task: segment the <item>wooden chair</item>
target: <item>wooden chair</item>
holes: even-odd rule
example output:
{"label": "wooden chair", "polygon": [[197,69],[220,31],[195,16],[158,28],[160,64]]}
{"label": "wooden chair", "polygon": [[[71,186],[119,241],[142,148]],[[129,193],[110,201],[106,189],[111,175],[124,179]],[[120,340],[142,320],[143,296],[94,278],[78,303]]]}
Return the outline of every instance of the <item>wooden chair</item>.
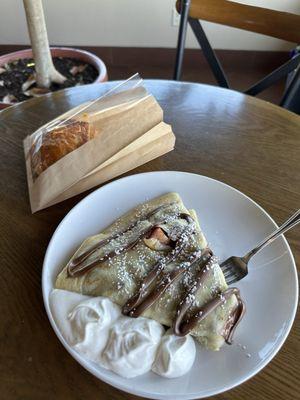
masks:
{"label": "wooden chair", "polygon": [[[203,20],[217,23],[262,34],[296,43],[300,43],[300,15],[277,11],[259,7],[241,4],[226,0],[177,0],[176,6],[181,15],[179,30],[174,76],[174,80],[179,80],[181,75],[187,26],[188,22],[189,23],[218,83],[222,87],[229,88],[229,84],[220,62],[211,46],[199,20]],[[282,98],[280,104],[283,107],[300,114],[300,54],[296,54],[294,57],[245,91],[246,94],[254,96],[269,87],[283,77],[289,74],[289,80]]]}

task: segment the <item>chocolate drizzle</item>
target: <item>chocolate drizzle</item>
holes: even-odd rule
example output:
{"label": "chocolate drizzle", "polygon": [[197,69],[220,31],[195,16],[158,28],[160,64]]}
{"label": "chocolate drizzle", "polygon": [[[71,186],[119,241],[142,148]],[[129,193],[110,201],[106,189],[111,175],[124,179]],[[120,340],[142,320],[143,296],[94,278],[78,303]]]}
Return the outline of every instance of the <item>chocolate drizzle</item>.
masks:
{"label": "chocolate drizzle", "polygon": [[230,288],[223,292],[221,292],[215,297],[197,310],[191,315],[187,316],[189,310],[193,303],[195,294],[203,284],[209,272],[209,270],[213,261],[211,252],[209,249],[204,253],[201,260],[202,267],[195,281],[188,291],[183,300],[181,301],[177,310],[173,328],[175,334],[179,336],[184,336],[192,331],[194,327],[218,307],[223,304],[234,294],[237,296],[238,304],[227,322],[224,332],[224,337],[227,343],[231,344],[233,334],[245,311],[245,306],[241,298],[239,289],[234,287]]}
{"label": "chocolate drizzle", "polygon": [[[122,313],[131,317],[138,317],[146,310],[158,300],[171,284],[175,282],[184,272],[198,261],[200,271],[197,275],[195,282],[193,282],[183,300],[181,301],[177,310],[173,328],[175,334],[179,336],[184,336],[189,333],[194,327],[219,306],[226,302],[234,293],[237,296],[238,304],[227,322],[224,332],[224,337],[227,343],[231,344],[232,337],[236,327],[244,315],[245,309],[243,301],[241,300],[239,291],[236,287],[228,289],[207,303],[196,311],[191,316],[186,317],[188,311],[192,305],[195,294],[204,283],[212,266],[214,261],[212,252],[208,247],[202,252],[195,252],[191,254],[189,260],[182,263],[177,267],[171,271],[162,275],[155,287],[150,290],[151,285],[161,271],[159,262],[155,265],[149,274],[143,280],[137,293],[129,299],[129,301],[123,306]],[[183,249],[177,244],[173,252],[173,256],[165,260],[164,265],[165,266],[176,258]],[[176,250],[179,251],[176,256]]]}
{"label": "chocolate drizzle", "polygon": [[238,323],[241,319],[244,313],[244,304],[240,298],[240,293],[238,288],[232,287],[234,288],[229,288],[225,291],[219,294],[214,298],[207,303],[202,307],[197,310],[194,314],[187,318],[183,320],[185,313],[182,315],[180,311],[179,314],[176,318],[174,326],[174,333],[179,336],[184,336],[192,331],[193,328],[219,306],[226,302],[234,293],[239,301],[238,308],[238,316],[234,318],[234,320],[229,330],[225,335],[225,339],[228,344],[231,344],[232,335]]}
{"label": "chocolate drizzle", "polygon": [[246,310],[246,308],[245,304],[241,298],[239,289],[235,288],[230,288],[232,289],[236,289],[235,294],[236,297],[238,301],[237,307],[233,311],[228,319],[228,320],[225,327],[223,335],[227,344],[232,344],[232,339],[235,331],[237,327],[244,315]]}
{"label": "chocolate drizzle", "polygon": [[[68,267],[68,274],[72,277],[86,272],[95,267],[98,266],[105,261],[114,257],[120,255],[133,248],[140,240],[148,235],[156,225],[152,225],[145,229],[140,233],[138,237],[130,241],[124,246],[122,248],[113,250],[96,259],[96,260],[92,262],[84,265],[82,260],[79,264],[79,262],[75,264],[70,263]],[[81,256],[85,256],[84,252]],[[84,257],[84,261],[85,259],[88,257]]]}
{"label": "chocolate drizzle", "polygon": [[196,262],[200,258],[199,252],[195,252],[195,254],[193,254],[190,262],[186,261],[182,263],[176,268],[168,273],[164,273],[160,279],[157,284],[152,290],[147,290],[150,288],[151,284],[161,271],[155,270],[155,276],[152,270],[143,281],[137,293],[129,299],[129,300],[123,307],[122,312],[124,315],[128,315],[132,317],[138,317],[158,299],[175,280],[179,278],[186,269]]}
{"label": "chocolate drizzle", "polygon": [[[187,240],[194,232],[194,222],[192,218],[187,214],[180,214],[180,217],[187,220],[188,224],[181,235],[176,242],[175,247],[167,256],[159,260],[152,268],[150,272],[142,281],[138,290],[136,294],[131,297],[123,307],[122,314],[137,317],[155,301],[162,294],[162,290],[165,291],[164,285],[160,282],[159,288],[156,292],[155,296],[148,293],[148,289],[154,281],[167,265],[174,261],[181,253],[186,246]],[[175,279],[178,274],[175,274],[173,280]]]}
{"label": "chocolate drizzle", "polygon": [[163,209],[173,205],[175,203],[168,203],[170,204],[163,205],[156,208],[147,214],[141,219],[137,220],[122,230],[118,231],[104,239],[92,246],[87,250],[75,258],[69,263],[67,271],[69,276],[73,276],[72,277],[87,271],[97,266],[108,259],[125,252],[129,250],[136,245],[139,240],[148,235],[151,231],[156,225],[152,225],[147,231],[143,231],[141,235],[135,240],[127,244],[123,249],[119,251],[115,250],[103,256],[97,260],[87,265],[83,265],[84,261],[89,257],[96,251],[99,250],[111,241],[126,233],[136,227],[141,221],[146,220],[150,218],[157,213]]}
{"label": "chocolate drizzle", "polygon": [[[194,327],[218,307],[226,302],[233,294],[239,302],[230,315],[225,325],[222,333],[227,343],[231,344],[233,334],[245,311],[245,306],[240,296],[238,288],[230,288],[215,297],[192,313],[189,312],[194,302],[196,293],[204,283],[214,263],[213,254],[209,247],[201,251],[195,251],[186,256],[185,260],[169,272],[164,272],[165,267],[181,256],[188,244],[188,240],[195,232],[195,226],[194,221],[190,215],[182,212],[176,216],[186,220],[187,224],[178,236],[178,231],[170,232],[169,237],[175,246],[172,250],[154,264],[150,271],[141,282],[137,291],[126,303],[122,309],[122,313],[131,317],[138,317],[161,297],[170,286],[188,269],[197,262],[199,271],[193,282],[189,287],[184,297],[178,306],[173,326],[174,333],[179,336],[184,336],[192,331]],[[153,230],[167,221],[153,223],[141,231],[138,236],[128,242],[124,245],[105,254],[90,263],[84,263],[90,256],[113,240],[133,229],[142,221],[147,220],[160,211],[175,204],[170,203],[154,209],[122,230],[114,233],[95,244],[75,258],[69,264],[67,270],[69,276],[73,277],[84,273],[106,261],[131,249],[142,239],[148,236]]]}
{"label": "chocolate drizzle", "polygon": [[203,253],[199,261],[199,265],[200,271],[197,275],[195,280],[188,290],[184,298],[180,303],[176,312],[176,316],[173,329],[175,334],[178,335],[181,333],[179,328],[183,318],[192,304],[195,297],[195,294],[200,287],[204,282],[208,274],[209,270],[209,263],[211,262],[213,254],[210,249],[206,248]]}

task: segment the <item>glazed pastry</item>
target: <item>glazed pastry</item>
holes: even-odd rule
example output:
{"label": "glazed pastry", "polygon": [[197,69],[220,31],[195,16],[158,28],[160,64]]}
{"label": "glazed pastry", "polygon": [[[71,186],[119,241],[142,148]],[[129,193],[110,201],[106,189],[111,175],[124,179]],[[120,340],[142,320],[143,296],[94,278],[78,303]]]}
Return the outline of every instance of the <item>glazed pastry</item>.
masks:
{"label": "glazed pastry", "polygon": [[192,210],[187,210],[178,194],[170,193],[147,202],[135,208],[116,221],[102,232],[85,240],[57,278],[55,287],[87,295],[108,297],[122,307],[123,314],[133,318],[141,316],[153,319],[167,327],[171,327],[176,335],[183,336],[189,333],[201,344],[212,350],[218,350],[226,341],[230,343],[234,331],[244,312],[244,306],[237,288],[228,289],[222,272],[206,241],[198,223],[196,213]]}
{"label": "glazed pastry", "polygon": [[79,147],[94,137],[95,133],[94,127],[88,122],[70,119],[60,126],[51,130],[42,132],[34,142],[30,149],[31,167],[33,179],[35,179],[45,170],[57,161],[66,155]]}

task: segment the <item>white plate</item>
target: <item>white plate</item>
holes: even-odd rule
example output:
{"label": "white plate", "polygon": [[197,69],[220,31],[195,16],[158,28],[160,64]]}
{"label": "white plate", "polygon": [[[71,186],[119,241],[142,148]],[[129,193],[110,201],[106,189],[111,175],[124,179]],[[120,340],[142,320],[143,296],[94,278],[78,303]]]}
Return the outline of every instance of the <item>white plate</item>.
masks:
{"label": "white plate", "polygon": [[245,279],[237,284],[240,289],[247,308],[246,315],[237,330],[234,343],[231,347],[226,345],[218,352],[211,352],[198,348],[197,358],[191,372],[181,378],[165,379],[151,373],[132,379],[124,379],[87,361],[71,349],[61,335],[53,319],[49,305],[49,298],[56,276],[70,256],[86,237],[95,234],[118,217],[139,203],[170,191],[175,191],[180,194],[186,206],[196,210],[202,227],[214,252],[222,259],[233,254],[242,255],[274,229],[277,225],[260,206],[240,192],[218,181],[203,176],[180,172],[153,172],[144,174],[134,175],[115,181],[97,190],[85,198],[70,211],[57,228],[49,244],[44,261],[42,283],[45,306],[52,326],[58,337],[69,352],[83,367],[102,380],[126,392],[154,399],[192,399],[205,397],[225,391],[240,384],[257,373],[273,358],[284,342],[291,328],[295,316],[298,294],[297,273],[292,253],[285,238],[279,238],[255,257],[250,264],[250,273]]}

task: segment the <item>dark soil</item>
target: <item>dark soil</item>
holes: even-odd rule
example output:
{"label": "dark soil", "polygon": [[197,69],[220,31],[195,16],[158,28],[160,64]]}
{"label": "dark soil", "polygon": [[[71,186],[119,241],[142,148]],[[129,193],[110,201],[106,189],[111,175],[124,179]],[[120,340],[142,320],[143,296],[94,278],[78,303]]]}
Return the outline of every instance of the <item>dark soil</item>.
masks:
{"label": "dark soil", "polygon": [[[35,72],[33,59],[22,59],[6,64],[2,67],[7,71],[0,73],[0,102],[7,95],[13,95],[17,101],[22,101],[28,99],[33,96],[26,96],[22,91],[22,84]],[[96,69],[91,65],[79,60],[68,58],[57,57],[52,59],[55,66],[58,71],[64,75],[67,79],[63,84],[59,84],[53,83],[50,88],[51,92],[70,87],[87,84],[94,82],[98,74]],[[73,67],[77,67],[78,66],[86,66],[82,72],[77,72],[74,76],[71,72]]]}

